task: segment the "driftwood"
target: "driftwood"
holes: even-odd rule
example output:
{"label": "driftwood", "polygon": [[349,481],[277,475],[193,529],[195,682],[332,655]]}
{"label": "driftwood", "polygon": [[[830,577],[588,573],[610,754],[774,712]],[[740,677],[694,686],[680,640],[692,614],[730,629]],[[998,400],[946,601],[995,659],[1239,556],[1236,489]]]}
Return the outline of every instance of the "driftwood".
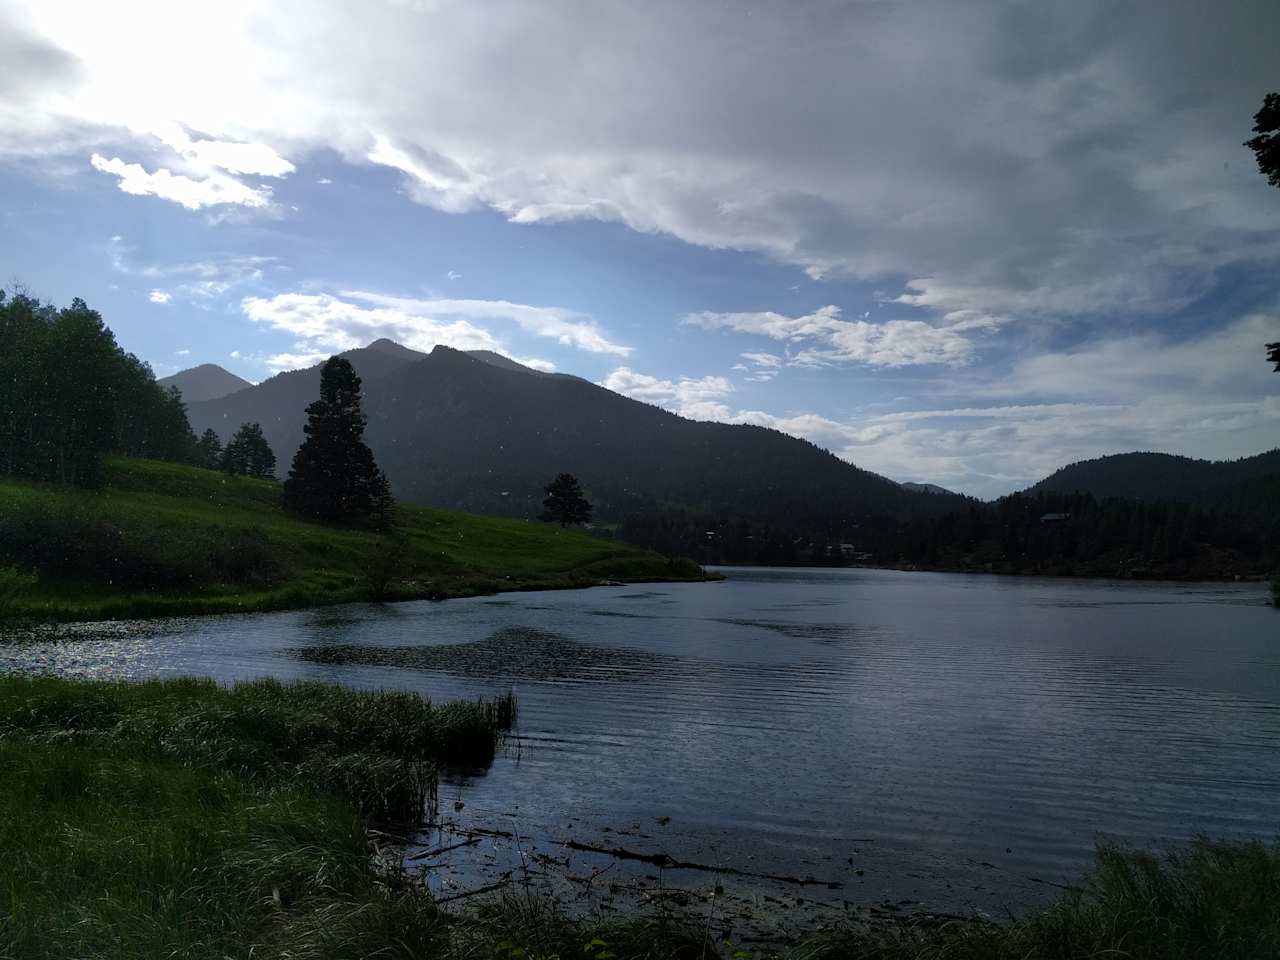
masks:
{"label": "driftwood", "polygon": [[840,882],[748,871],[730,867],[722,867],[677,860],[665,853],[646,854],[619,847],[612,848],[593,845],[569,839],[562,845],[569,849],[609,855],[621,860],[637,861],[668,869],[686,869],[762,879],[803,886],[817,885],[840,890],[844,885]]}
{"label": "driftwood", "polygon": [[435,898],[434,902],[437,904],[442,904],[498,890],[510,885],[515,882],[508,876],[498,882],[482,887],[462,893],[440,898]]}
{"label": "driftwood", "polygon": [[417,861],[427,859],[461,848],[473,845],[481,842],[481,838],[477,836],[454,844],[441,847],[405,858],[410,861]]}

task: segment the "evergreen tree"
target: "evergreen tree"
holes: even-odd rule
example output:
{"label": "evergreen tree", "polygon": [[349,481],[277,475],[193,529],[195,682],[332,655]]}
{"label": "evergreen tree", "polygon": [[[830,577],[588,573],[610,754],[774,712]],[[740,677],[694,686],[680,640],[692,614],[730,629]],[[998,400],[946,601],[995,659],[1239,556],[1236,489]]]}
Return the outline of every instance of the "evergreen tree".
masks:
{"label": "evergreen tree", "polygon": [[305,409],[309,420],[304,428],[306,438],[296,454],[283,490],[284,503],[290,509],[314,519],[329,520],[368,518],[383,522],[388,518],[391,504],[389,485],[363,438],[366,421],[361,405],[360,381],[349,361],[333,356],[321,368],[320,398]]}
{"label": "evergreen tree", "polygon": [[258,423],[244,423],[223,450],[221,465],[223,470],[232,475],[242,475],[262,479],[275,479],[276,458]]}
{"label": "evergreen tree", "polygon": [[195,443],[180,396],[159,386],[149,366],[121,349],[99,315],[77,297],[66,310],[58,310],[23,293],[8,297],[0,290],[0,473],[90,487],[101,481],[101,456],[110,452],[183,462],[193,460]]}
{"label": "evergreen tree", "polygon": [[198,442],[196,456],[196,461],[198,465],[211,469],[218,469],[222,462],[223,446],[216,432],[209,427],[204,433]]}
{"label": "evergreen tree", "polygon": [[543,487],[547,495],[543,502],[544,512],[539,519],[550,522],[557,522],[563,527],[573,524],[584,524],[590,522],[592,515],[592,507],[585,497],[577,479],[571,474],[561,473],[550,483]]}

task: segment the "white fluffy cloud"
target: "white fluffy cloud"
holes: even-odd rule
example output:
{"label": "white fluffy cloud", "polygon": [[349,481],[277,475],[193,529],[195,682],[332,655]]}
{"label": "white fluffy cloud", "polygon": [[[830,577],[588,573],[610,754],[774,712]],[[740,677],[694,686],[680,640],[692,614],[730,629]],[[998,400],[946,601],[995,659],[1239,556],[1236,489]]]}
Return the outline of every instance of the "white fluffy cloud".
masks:
{"label": "white fluffy cloud", "polygon": [[165,291],[156,289],[149,292],[149,301],[156,304],[169,304],[172,300],[172,295]]}
{"label": "white fluffy cloud", "polygon": [[365,346],[375,339],[386,338],[426,353],[439,344],[461,350],[490,350],[537,370],[552,373],[556,365],[543,359],[513,356],[499,337],[481,323],[504,320],[546,336],[566,337],[560,342],[590,350],[596,342],[587,336],[580,344],[565,334],[554,333],[556,322],[565,322],[560,311],[501,301],[419,301],[344,290],[340,295],[288,293],[267,297],[245,297],[240,304],[246,317],[272,330],[289,334],[295,338],[295,349],[270,356],[263,361],[272,369],[290,369],[312,365],[332,354]]}
{"label": "white fluffy cloud", "polygon": [[[842,319],[838,306],[828,305],[808,315],[792,317],[769,311],[728,313],[702,312],[688,315],[684,322],[710,329],[720,328],[762,336],[803,347],[786,359],[790,365],[815,366],[851,362],[886,367],[938,364],[961,366],[970,362],[974,355],[973,343],[967,334],[992,329],[999,324],[993,318],[951,317],[946,324],[939,326],[921,321],[896,319],[880,322]],[[777,368],[778,363],[759,363],[757,359],[754,365]],[[749,360],[770,354],[742,354]]]}
{"label": "white fluffy cloud", "polygon": [[387,307],[366,308],[327,294],[281,294],[270,298],[246,297],[241,304],[244,314],[257,323],[293,335],[306,349],[293,353],[276,355],[271,365],[279,367],[309,365],[333,353],[362,347],[374,340],[385,337],[417,350],[428,351],[440,344],[463,350],[501,350],[501,343],[489,332],[464,320],[443,323],[430,318]]}
{"label": "white fluffy cloud", "polygon": [[264,208],[270,205],[271,191],[268,187],[251,187],[232,177],[214,172],[201,179],[196,179],[161,168],[148,172],[141,164],[125,162],[116,156],[109,159],[95,152],[89,160],[96,170],[117,176],[119,189],[126,193],[142,196],[154,196],[177,203],[190,210],[226,204],[235,204],[253,208]]}
{"label": "white fluffy cloud", "polygon": [[552,338],[562,345],[589,352],[627,356],[633,348],[611,342],[593,321],[563,309],[531,306],[502,300],[496,301],[469,299],[421,299],[397,297],[361,291],[341,291],[342,296],[423,317],[447,316],[481,320],[501,320],[514,322],[523,330],[541,337]]}
{"label": "white fluffy cloud", "polygon": [[722,400],[734,391],[732,384],[724,377],[683,378],[675,381],[638,373],[626,367],[620,367],[611,372],[601,384],[606,388],[638,400],[668,408],[685,417],[704,420],[724,420],[730,416],[730,411]]}
{"label": "white fluffy cloud", "polygon": [[[850,273],[901,285],[903,300],[939,311],[1025,317],[1125,310],[1157,316],[1209,288],[1221,267],[1280,260],[1273,199],[1240,144],[1263,92],[1272,87],[1280,8],[1273,4],[1175,5],[1159,12],[1091,0],[1030,6],[948,2],[787,6],[601,2],[585,17],[573,2],[271,3],[230,0],[196,21],[188,5],[146,0],[108,4],[31,0],[8,9],[0,50],[7,78],[0,96],[0,155],[88,152],[131,139],[139,152],[171,140],[175,123],[188,132],[168,149],[197,170],[105,160],[129,188],[189,204],[265,204],[265,189],[241,176],[279,176],[303,155],[321,148],[402,171],[411,197],[443,210],[497,209],[516,222],[606,219],[713,247],[760,251],[804,268],[811,278]],[[955,347],[935,342],[930,352],[952,363]],[[877,345],[853,344],[850,350],[885,354]]]}

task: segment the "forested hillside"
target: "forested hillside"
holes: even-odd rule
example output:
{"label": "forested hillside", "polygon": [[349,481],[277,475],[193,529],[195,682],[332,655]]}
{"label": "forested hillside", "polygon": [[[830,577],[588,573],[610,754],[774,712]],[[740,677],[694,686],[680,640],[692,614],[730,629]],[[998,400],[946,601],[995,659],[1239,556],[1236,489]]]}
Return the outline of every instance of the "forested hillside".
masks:
{"label": "forested hillside", "polygon": [[179,394],[159,386],[147,365],[120,347],[99,314],[78,298],[61,310],[22,294],[8,296],[0,290],[0,474],[90,487],[100,482],[102,455],[116,453],[166,460],[190,461],[196,445]]}
{"label": "forested hillside", "polygon": [[1208,461],[1160,453],[1138,452],[1108,456],[1068,465],[1033,486],[1028,492],[1089,493],[1097,497],[1128,497],[1145,501],[1181,501],[1203,503],[1243,512],[1262,511],[1271,513],[1280,511],[1280,448],[1256,456],[1226,461]]}

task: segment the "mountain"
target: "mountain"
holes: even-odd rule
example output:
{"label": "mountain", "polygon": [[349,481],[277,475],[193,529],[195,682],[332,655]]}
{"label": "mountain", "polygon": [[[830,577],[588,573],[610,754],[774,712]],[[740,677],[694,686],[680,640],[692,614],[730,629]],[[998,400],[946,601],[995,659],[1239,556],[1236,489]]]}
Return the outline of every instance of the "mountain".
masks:
{"label": "mountain", "polygon": [[162,387],[177,387],[187,403],[199,402],[221,398],[251,386],[250,382],[233,374],[220,366],[213,364],[204,364],[180,371],[174,375],[157,380]]}
{"label": "mountain", "polygon": [[1125,497],[1148,502],[1163,501],[1197,502],[1247,512],[1258,510],[1280,513],[1280,448],[1251,457],[1228,461],[1209,461],[1160,453],[1140,452],[1112,455],[1068,465],[1031,487],[1027,493],[1088,493],[1096,497]]}
{"label": "mountain", "polygon": [[902,482],[900,485],[905,489],[921,493],[955,496],[954,492],[935,484],[930,483],[908,482]]}
{"label": "mountain", "polygon": [[[918,493],[848,463],[806,441],[763,427],[692,421],[566,374],[545,374],[492,355],[473,355],[440,346],[426,356],[381,342],[345,354],[364,381],[365,408],[369,421],[366,437],[400,499],[505,516],[534,517],[541,511],[542,486],[561,471],[578,475],[604,522],[660,516],[700,539],[731,522],[748,521],[760,530],[741,534],[745,540],[767,535],[789,546],[798,537],[855,540],[863,550],[900,516],[937,512],[964,502],[958,497]],[[197,433],[210,426],[226,438],[244,421],[260,422],[285,471],[303,437],[304,408],[318,393],[319,367],[278,375],[250,389],[222,399],[189,405],[189,417]]]}

